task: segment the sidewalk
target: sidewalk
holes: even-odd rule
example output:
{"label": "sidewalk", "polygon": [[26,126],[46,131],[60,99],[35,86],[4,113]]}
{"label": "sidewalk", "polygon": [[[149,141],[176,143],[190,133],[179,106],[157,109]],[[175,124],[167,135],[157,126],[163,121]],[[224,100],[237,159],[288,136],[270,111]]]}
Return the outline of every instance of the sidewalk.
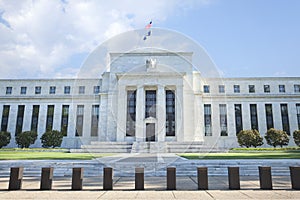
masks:
{"label": "sidewalk", "polygon": [[229,190],[227,178],[223,176],[219,177],[214,176],[209,178],[209,190],[201,191],[197,191],[197,177],[177,177],[177,190],[171,191],[166,191],[166,177],[145,177],[145,191],[138,191],[134,190],[134,177],[114,177],[113,191],[102,191],[102,177],[90,177],[84,178],[82,191],[71,191],[71,177],[54,177],[53,182],[53,186],[51,191],[40,191],[39,189],[40,179],[36,177],[24,177],[23,182],[22,190],[18,191],[7,191],[9,178],[0,178],[0,199],[190,199],[247,199],[300,199],[300,191],[291,190],[290,178],[286,176],[273,177],[273,190],[260,190],[258,177],[241,176],[241,190]]}

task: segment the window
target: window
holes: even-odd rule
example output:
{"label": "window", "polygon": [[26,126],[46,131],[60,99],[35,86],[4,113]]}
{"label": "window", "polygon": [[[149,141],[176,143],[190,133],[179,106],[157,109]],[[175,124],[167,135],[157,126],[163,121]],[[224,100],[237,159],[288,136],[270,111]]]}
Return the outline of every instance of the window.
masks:
{"label": "window", "polygon": [[266,117],[267,129],[268,131],[270,128],[274,128],[273,120],[272,105],[273,104],[265,104]]}
{"label": "window", "polygon": [[94,94],[99,94],[100,92],[100,86],[94,86]]}
{"label": "window", "polygon": [[2,119],[1,122],[1,131],[7,131],[8,123],[9,114],[10,110],[10,106],[8,105],[3,105]]}
{"label": "window", "polygon": [[281,93],[285,93],[285,85],[279,85],[279,92]]}
{"label": "window", "polygon": [[297,120],[298,124],[298,130],[300,130],[300,104],[296,104]]}
{"label": "window", "polygon": [[61,126],[61,131],[65,137],[66,136],[67,136],[68,125],[69,109],[69,105],[62,105],[62,111]]}
{"label": "window", "polygon": [[6,94],[12,94],[12,87],[6,87]]}
{"label": "window", "polygon": [[290,134],[290,128],[288,114],[288,105],[286,104],[280,104],[281,109],[281,113],[282,123],[283,131],[285,131],[289,136]]}
{"label": "window", "polygon": [[234,105],[235,109],[235,116],[236,130],[236,134],[238,134],[242,129],[243,131],[242,115],[242,105],[240,104],[236,104]]}
{"label": "window", "polygon": [[175,95],[174,91],[170,90],[166,90],[166,136],[175,136]]}
{"label": "window", "polygon": [[219,85],[219,93],[225,93],[225,85]]}
{"label": "window", "polygon": [[79,86],[79,94],[84,94],[85,92],[85,86]]}
{"label": "window", "polygon": [[135,136],[135,131],[136,113],[136,90],[128,90],[127,93],[127,111],[126,128],[126,136]]}
{"label": "window", "polygon": [[46,131],[51,131],[53,127],[53,123],[54,109],[54,105],[48,105],[47,111],[46,124]]}
{"label": "window", "polygon": [[155,118],[156,116],[156,91],[154,90],[148,90],[146,91],[145,110],[145,118],[151,117]]}
{"label": "window", "polygon": [[251,128],[253,130],[257,130],[259,129],[258,125],[257,110],[257,105],[255,104],[250,104],[250,112]]}
{"label": "window", "polygon": [[234,93],[240,93],[240,85],[235,85],[233,86],[234,88]]}
{"label": "window", "polygon": [[26,94],[27,87],[21,87],[20,95],[21,94]]}
{"label": "window", "polygon": [[204,85],[203,87],[204,93],[210,93],[210,86],[208,85]]}
{"label": "window", "polygon": [[56,87],[54,86],[50,86],[49,93],[50,94],[55,94],[56,92]]}
{"label": "window", "polygon": [[255,93],[255,85],[249,85],[249,93]]}
{"label": "window", "polygon": [[99,105],[93,105],[92,108],[92,115],[91,130],[91,136],[98,136],[98,130],[99,114]]}
{"label": "window", "polygon": [[296,93],[300,93],[300,85],[294,85],[294,92]]}
{"label": "window", "polygon": [[82,136],[83,132],[83,125],[84,109],[84,105],[77,105],[77,110],[76,125],[76,131],[75,136]]}
{"label": "window", "polygon": [[270,85],[264,85],[264,93],[270,93]]}
{"label": "window", "polygon": [[16,123],[15,136],[18,136],[16,135],[22,132],[23,122],[24,114],[25,106],[23,105],[19,105],[18,107],[17,118]]}
{"label": "window", "polygon": [[204,104],[204,118],[205,132],[205,136],[212,136],[212,128],[211,113],[211,104]]}
{"label": "window", "polygon": [[227,127],[227,113],[226,104],[219,104],[220,120],[220,126],[221,132],[221,136],[228,136]]}
{"label": "window", "polygon": [[36,86],[35,89],[35,94],[41,94],[41,86]]}
{"label": "window", "polygon": [[70,94],[71,90],[71,87],[69,86],[64,86],[64,94]]}
{"label": "window", "polygon": [[38,128],[38,124],[39,110],[40,106],[38,105],[33,105],[32,115],[31,122],[31,131],[33,131],[37,132]]}

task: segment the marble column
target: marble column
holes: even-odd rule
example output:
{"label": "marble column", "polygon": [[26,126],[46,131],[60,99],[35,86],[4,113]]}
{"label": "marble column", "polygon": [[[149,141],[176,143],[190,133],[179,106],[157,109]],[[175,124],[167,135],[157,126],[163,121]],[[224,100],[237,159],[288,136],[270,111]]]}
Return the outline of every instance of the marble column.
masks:
{"label": "marble column", "polygon": [[158,85],[157,96],[157,107],[156,105],[157,113],[157,140],[158,142],[163,141],[165,141],[166,129],[165,122],[166,124],[166,104],[165,89],[163,85]]}
{"label": "marble column", "polygon": [[136,141],[140,142],[145,141],[145,133],[144,129],[145,125],[144,123],[145,113],[145,94],[144,87],[141,85],[140,84],[137,88],[136,103]]}
{"label": "marble column", "polygon": [[126,119],[127,103],[126,99],[127,100],[126,88],[124,85],[120,85],[119,83],[118,88],[118,108],[117,113],[118,111],[117,118],[117,141],[122,142],[120,141],[124,141],[126,134]]}
{"label": "marble column", "polygon": [[[183,85],[178,85],[177,84],[176,89],[175,110],[175,117],[176,117],[175,121],[176,125],[175,128],[175,134],[178,142],[179,141],[184,141],[185,136],[186,132],[184,130],[184,121],[183,117],[184,113],[184,109],[183,92]],[[189,117],[191,117],[190,115]]]}

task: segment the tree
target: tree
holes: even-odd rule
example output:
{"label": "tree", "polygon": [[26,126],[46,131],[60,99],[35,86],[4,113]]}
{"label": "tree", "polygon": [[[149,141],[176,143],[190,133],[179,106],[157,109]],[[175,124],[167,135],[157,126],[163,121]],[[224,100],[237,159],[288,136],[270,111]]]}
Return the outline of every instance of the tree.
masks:
{"label": "tree", "polygon": [[282,147],[288,145],[289,141],[289,137],[285,131],[279,130],[272,128],[268,130],[265,136],[265,138],[267,142],[267,144],[274,147],[278,146]]}
{"label": "tree", "polygon": [[11,139],[11,135],[10,132],[2,131],[0,133],[0,148],[4,147],[4,146],[8,145]]}
{"label": "tree", "polygon": [[35,143],[35,142],[37,138],[37,133],[34,131],[27,131],[17,134],[16,139],[16,143],[19,147],[24,148],[29,148],[30,145]]}
{"label": "tree", "polygon": [[297,146],[300,146],[300,130],[295,130],[293,133],[293,137],[294,141]]}
{"label": "tree", "polygon": [[254,146],[256,148],[257,146],[261,146],[263,143],[263,138],[262,138],[257,130],[241,130],[237,135],[238,142],[240,146],[246,146],[248,148],[252,146]]}
{"label": "tree", "polygon": [[62,132],[55,130],[52,130],[45,132],[40,139],[41,139],[42,145],[44,148],[48,148],[50,147],[54,148],[56,147],[60,147],[64,136]]}

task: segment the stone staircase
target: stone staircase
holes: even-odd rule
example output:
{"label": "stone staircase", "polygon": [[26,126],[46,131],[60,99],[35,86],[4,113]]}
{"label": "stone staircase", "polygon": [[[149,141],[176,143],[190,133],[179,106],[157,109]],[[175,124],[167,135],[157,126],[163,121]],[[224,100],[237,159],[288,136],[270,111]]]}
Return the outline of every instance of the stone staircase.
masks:
{"label": "stone staircase", "polygon": [[130,153],[132,148],[132,143],[128,142],[106,142],[92,141],[90,145],[81,145],[81,148],[79,149],[71,149],[70,152],[73,153]]}
{"label": "stone staircase", "polygon": [[132,142],[134,143],[126,142],[106,142],[92,141],[90,145],[81,145],[81,149],[71,149],[70,151],[73,153],[131,153],[190,153],[221,152],[225,152],[229,149],[223,149],[206,146],[203,142]]}

